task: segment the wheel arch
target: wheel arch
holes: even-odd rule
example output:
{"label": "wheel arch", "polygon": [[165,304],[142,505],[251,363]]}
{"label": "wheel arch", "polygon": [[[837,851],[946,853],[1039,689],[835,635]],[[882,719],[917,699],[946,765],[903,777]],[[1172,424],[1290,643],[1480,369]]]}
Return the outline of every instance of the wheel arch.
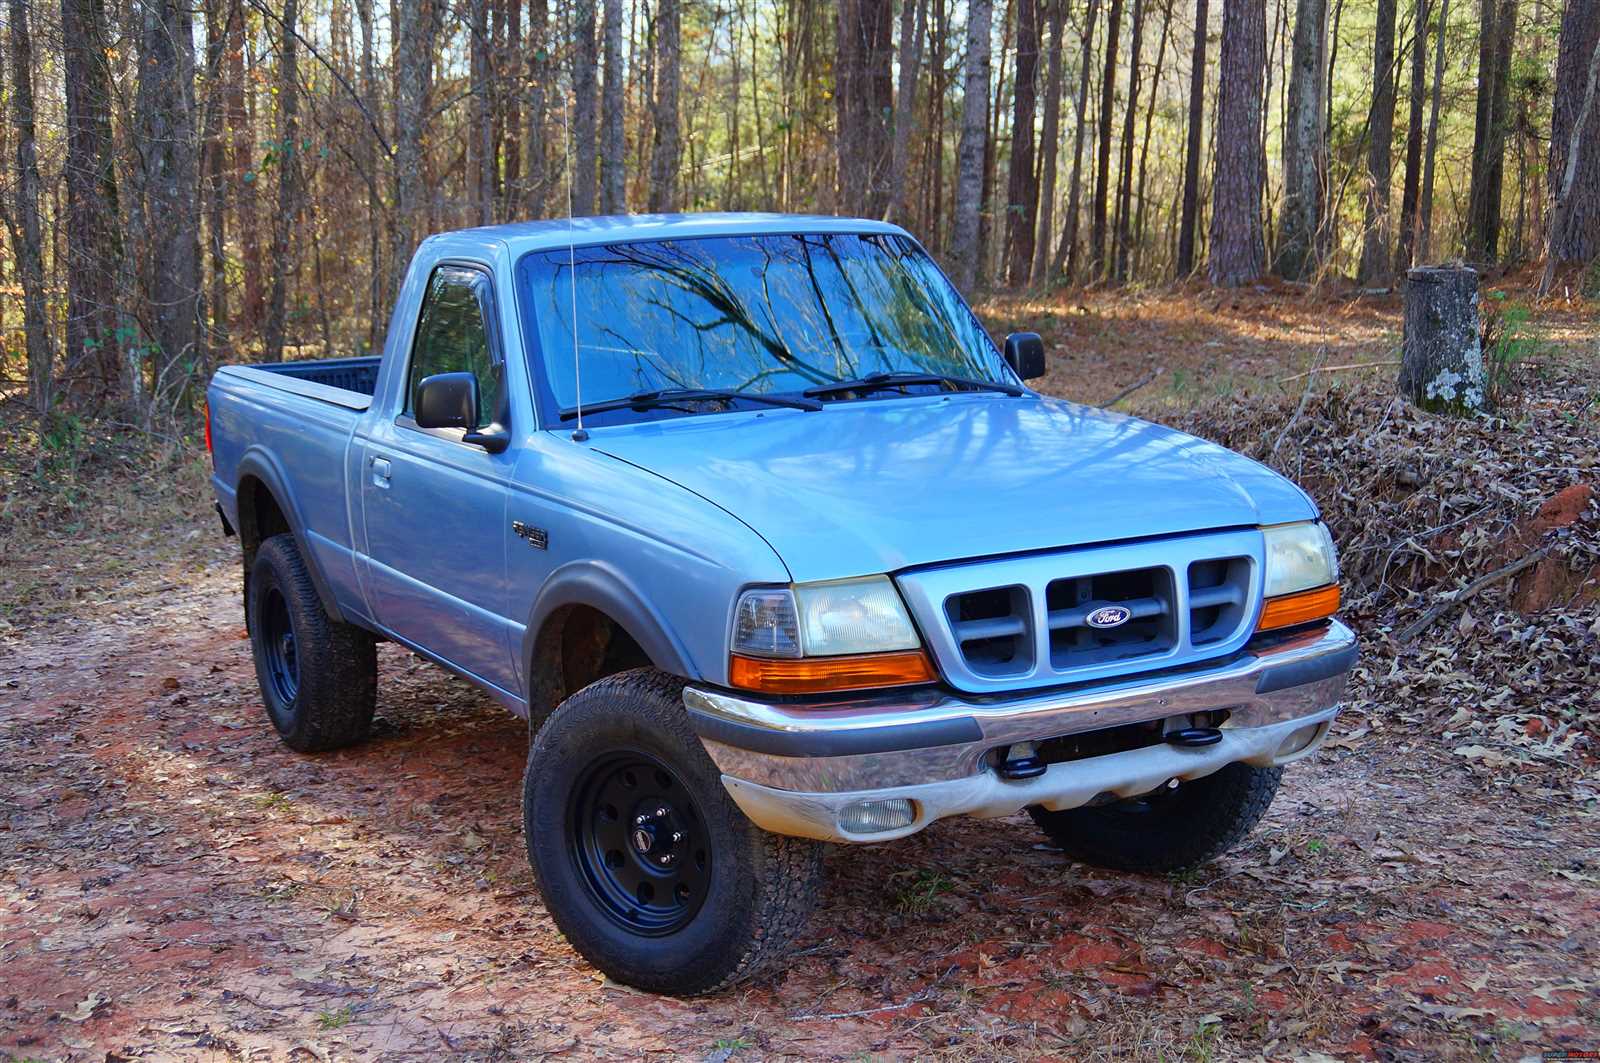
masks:
{"label": "wheel arch", "polygon": [[523,639],[520,656],[526,668],[526,698],[530,726],[536,729],[566,697],[601,678],[630,668],[648,665],[666,673],[692,679],[699,674],[668,623],[620,571],[602,562],[589,560],[570,563],[553,573],[535,602]]}
{"label": "wheel arch", "polygon": [[289,480],[271,453],[253,446],[245,454],[238,465],[236,491],[237,529],[243,553],[244,585],[247,596],[251,568],[261,543],[270,536],[287,532],[292,535],[324,609],[333,620],[343,622],[344,618],[334,595],[306,538],[304,522],[294,496],[288,487]]}

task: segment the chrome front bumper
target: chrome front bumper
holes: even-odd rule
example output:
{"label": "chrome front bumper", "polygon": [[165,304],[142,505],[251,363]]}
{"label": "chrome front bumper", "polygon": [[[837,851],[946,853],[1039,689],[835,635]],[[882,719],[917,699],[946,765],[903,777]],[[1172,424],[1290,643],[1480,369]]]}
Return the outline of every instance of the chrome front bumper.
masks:
{"label": "chrome front bumper", "polygon": [[[1355,636],[1335,620],[1324,627],[1281,637],[1261,637],[1221,664],[1017,698],[965,697],[939,690],[886,692],[855,700],[806,703],[757,701],[723,691],[688,686],[682,694],[690,719],[735,801],[756,825],[776,833],[842,842],[882,841],[914,833],[936,819],[965,814],[986,818],[1009,815],[1035,804],[1055,810],[1077,807],[1106,796],[1127,797],[1149,792],[1171,779],[1197,779],[1236,762],[1273,767],[1308,755],[1322,745],[1357,654]],[[1042,740],[1215,710],[1228,710],[1220,743],[1192,749],[1164,744],[1051,765],[1040,777],[1005,780],[991,768],[990,752],[1020,742]],[[841,826],[841,816],[853,806],[899,799],[911,802],[912,822],[868,835]]]}

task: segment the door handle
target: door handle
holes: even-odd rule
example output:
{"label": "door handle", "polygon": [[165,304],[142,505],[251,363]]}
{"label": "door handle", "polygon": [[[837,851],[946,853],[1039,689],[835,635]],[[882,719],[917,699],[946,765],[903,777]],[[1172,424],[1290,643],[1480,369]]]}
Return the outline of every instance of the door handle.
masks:
{"label": "door handle", "polygon": [[390,461],[384,458],[373,457],[368,460],[372,468],[372,482],[374,486],[387,489],[390,485],[390,480],[392,469]]}

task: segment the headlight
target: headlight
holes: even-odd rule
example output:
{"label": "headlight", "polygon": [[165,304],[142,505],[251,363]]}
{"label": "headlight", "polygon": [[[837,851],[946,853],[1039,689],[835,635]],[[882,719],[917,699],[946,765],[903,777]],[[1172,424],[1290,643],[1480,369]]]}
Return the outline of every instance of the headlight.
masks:
{"label": "headlight", "polygon": [[1319,521],[1263,528],[1265,547],[1265,596],[1270,598],[1329,585],[1337,581],[1337,567],[1333,542],[1326,526]]}
{"label": "headlight", "polygon": [[1325,525],[1318,521],[1262,528],[1265,541],[1265,599],[1257,625],[1257,631],[1282,629],[1323,619],[1334,614],[1340,606],[1337,564],[1331,536]]}
{"label": "headlight", "polygon": [[899,594],[888,576],[748,590],[741,595],[736,605],[730,647],[729,681],[732,686],[788,694],[857,689],[930,682],[937,678]]}
{"label": "headlight", "polygon": [[796,585],[791,588],[749,590],[741,595],[736,609],[732,645],[732,652],[764,657],[789,658],[888,652],[920,648],[920,642],[901,599],[888,577],[876,576],[862,579]]}

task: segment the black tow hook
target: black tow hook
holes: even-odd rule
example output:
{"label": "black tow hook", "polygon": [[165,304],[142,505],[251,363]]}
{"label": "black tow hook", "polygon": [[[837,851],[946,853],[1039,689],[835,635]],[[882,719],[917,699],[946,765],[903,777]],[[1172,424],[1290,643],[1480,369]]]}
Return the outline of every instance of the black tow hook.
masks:
{"label": "black tow hook", "polygon": [[1222,740],[1223,734],[1219,729],[1212,727],[1189,727],[1169,732],[1164,737],[1165,741],[1173,745],[1188,748],[1198,748],[1216,744]]}
{"label": "black tow hook", "polygon": [[1010,780],[1022,780],[1036,777],[1046,773],[1047,763],[1038,756],[1031,742],[1015,743],[1007,749],[1006,758],[999,767],[998,772],[1004,778]]}

